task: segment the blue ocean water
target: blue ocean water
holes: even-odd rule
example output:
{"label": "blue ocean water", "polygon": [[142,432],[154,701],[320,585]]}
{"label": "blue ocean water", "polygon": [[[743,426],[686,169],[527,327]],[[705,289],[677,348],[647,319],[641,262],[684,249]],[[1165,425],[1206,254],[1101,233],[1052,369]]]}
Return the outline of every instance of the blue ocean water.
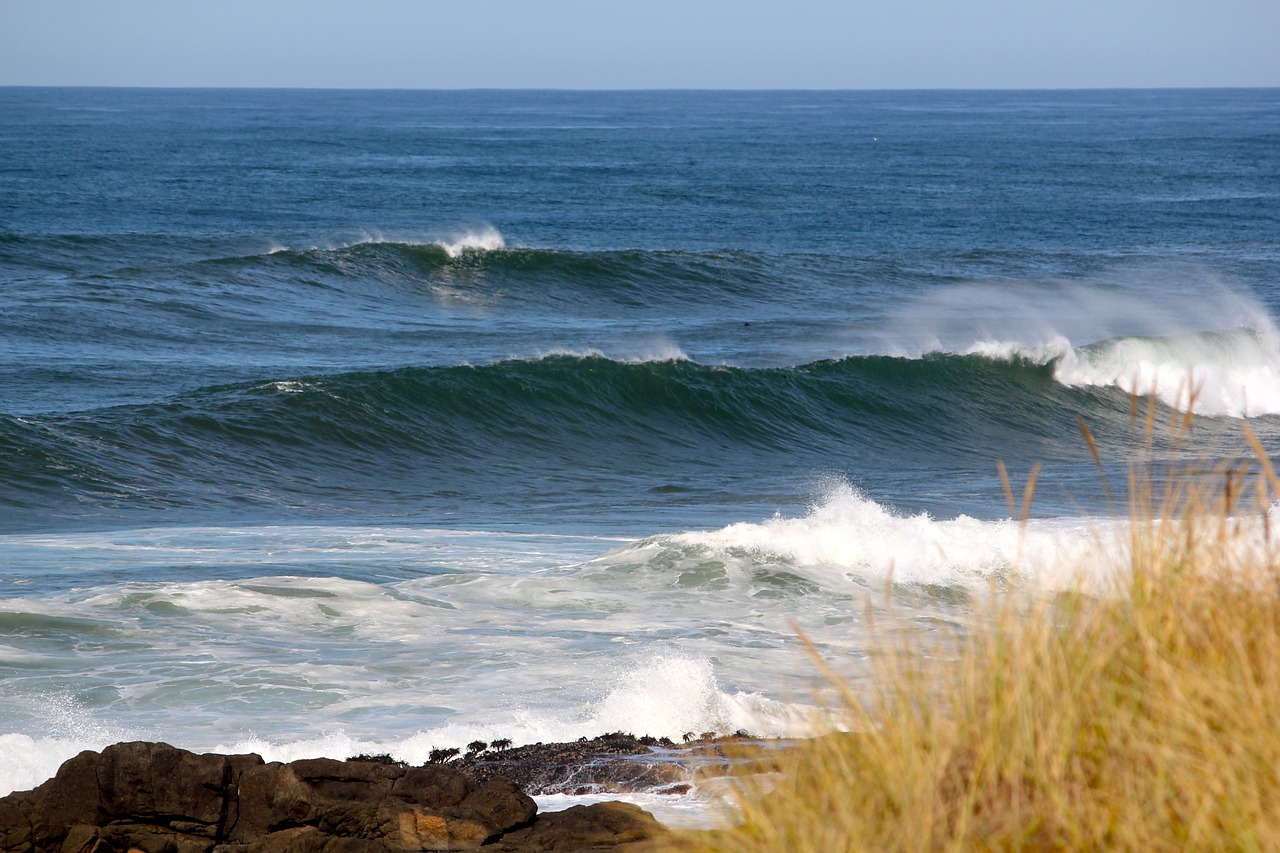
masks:
{"label": "blue ocean water", "polygon": [[[790,734],[813,730],[819,683],[796,629],[831,655],[856,662],[868,652],[865,608],[889,587],[899,606],[928,620],[964,612],[965,590],[1013,576],[1051,577],[1061,557],[1086,554],[1110,519],[1106,494],[1078,424],[1089,425],[1113,485],[1145,442],[1133,398],[1154,399],[1160,422],[1189,409],[1197,453],[1221,459],[1239,451],[1242,420],[1274,449],[1280,434],[1280,90],[1008,92],[503,92],[31,89],[0,89],[0,789],[32,787],[78,750],[136,736],[199,749],[255,749],[272,757],[388,751],[409,760],[474,739],[557,740],[619,729],[669,736],[705,730]],[[1010,521],[998,464],[1019,484],[1042,464],[1030,528]],[[1144,453],[1174,463],[1190,452],[1159,430]]]}

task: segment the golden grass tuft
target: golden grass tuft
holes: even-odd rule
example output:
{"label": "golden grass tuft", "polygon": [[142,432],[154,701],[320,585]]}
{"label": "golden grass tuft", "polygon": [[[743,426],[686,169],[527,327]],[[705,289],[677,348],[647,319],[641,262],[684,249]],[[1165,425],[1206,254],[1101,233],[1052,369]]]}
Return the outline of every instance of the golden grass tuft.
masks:
{"label": "golden grass tuft", "polygon": [[740,826],[688,841],[691,849],[728,851],[1061,850],[1280,850],[1280,586],[1269,548],[1268,508],[1280,486],[1258,442],[1246,428],[1256,463],[1206,476],[1184,476],[1167,488],[1131,488],[1126,557],[1105,589],[1071,594],[997,590],[975,605],[972,621],[944,642],[880,615],[878,625],[894,650],[879,657],[872,685],[842,688],[849,733],[820,737],[796,750],[766,788],[746,786]]}

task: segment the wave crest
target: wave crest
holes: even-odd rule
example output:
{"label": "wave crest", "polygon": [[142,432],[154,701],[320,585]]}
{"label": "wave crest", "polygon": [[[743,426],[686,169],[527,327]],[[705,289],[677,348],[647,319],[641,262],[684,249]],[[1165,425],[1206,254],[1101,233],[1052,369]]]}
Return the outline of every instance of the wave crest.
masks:
{"label": "wave crest", "polygon": [[1074,568],[1083,565],[1114,567],[1117,559],[1101,545],[1100,523],[1088,519],[1030,522],[1026,527],[1013,520],[984,521],[963,515],[941,521],[926,513],[901,515],[867,497],[845,481],[835,481],[806,515],[793,518],[775,517],[759,523],[741,522],[713,531],[689,532],[651,537],[597,559],[603,565],[640,562],[680,573],[711,560],[740,581],[751,585],[759,567],[776,566],[824,589],[843,590],[852,582],[868,589],[890,582],[919,586],[981,589],[994,578],[1020,577],[1053,587],[1069,586],[1079,580]]}
{"label": "wave crest", "polygon": [[1004,363],[1019,362],[1047,367],[1060,386],[1112,388],[1134,395],[1154,397],[1176,409],[1202,415],[1240,417],[1280,414],[1280,336],[1265,307],[1254,296],[1219,282],[1206,272],[1187,268],[1122,272],[1115,281],[1092,284],[1031,281],[960,285],[935,291],[909,304],[887,322],[883,343],[888,351],[914,360],[931,355],[973,355]]}
{"label": "wave crest", "polygon": [[1273,327],[1190,334],[1159,338],[1118,338],[1066,351],[1055,363],[1054,377],[1065,385],[1114,386],[1138,396],[1154,396],[1172,407],[1197,414],[1246,418],[1280,413],[1280,338]]}
{"label": "wave crest", "polygon": [[1119,336],[1076,347],[1063,336],[1037,346],[1027,346],[1011,341],[978,341],[964,352],[1001,362],[1023,361],[1052,367],[1053,379],[1067,387],[1114,387],[1134,396],[1154,397],[1172,408],[1201,415],[1243,418],[1280,414],[1280,335],[1269,322],[1256,327],[1155,336]]}
{"label": "wave crest", "polygon": [[[1092,517],[1019,520],[1011,519],[982,520],[964,515],[942,520],[927,513],[901,514],[871,499],[846,482],[836,480],[806,515],[732,524],[720,529],[653,536],[616,550],[592,561],[603,569],[642,565],[664,576],[677,575],[683,580],[711,566],[732,585],[750,588],[753,599],[784,574],[791,578],[794,594],[848,594],[851,585],[875,591],[887,583],[909,587],[982,591],[992,583],[1029,584],[1044,590],[1112,590],[1132,564],[1132,530],[1129,520]],[[1239,519],[1232,557],[1224,562],[1251,566],[1276,546],[1275,523],[1280,514],[1280,503],[1270,507],[1267,520]]]}
{"label": "wave crest", "polygon": [[384,245],[414,247],[434,247],[442,250],[450,259],[456,259],[471,251],[484,252],[506,249],[506,242],[500,231],[488,224],[476,228],[459,230],[425,238],[414,236],[392,235],[377,231],[367,231],[354,239],[340,240],[323,244],[314,244],[301,248],[286,245],[273,240],[269,242],[268,255],[288,253],[339,252],[361,246],[373,246]]}
{"label": "wave crest", "polygon": [[434,241],[434,245],[438,245],[452,258],[458,258],[466,251],[494,251],[501,250],[506,248],[505,240],[499,232],[491,226],[486,226],[478,230],[465,232],[451,239],[447,239]]}

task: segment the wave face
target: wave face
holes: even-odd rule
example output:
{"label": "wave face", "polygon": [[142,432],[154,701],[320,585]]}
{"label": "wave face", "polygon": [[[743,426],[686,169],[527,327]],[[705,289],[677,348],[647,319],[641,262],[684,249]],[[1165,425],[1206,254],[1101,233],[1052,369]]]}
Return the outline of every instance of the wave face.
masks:
{"label": "wave face", "polygon": [[[856,356],[790,367],[758,368],[700,365],[671,352],[619,361],[596,354],[559,354],[487,364],[320,375],[201,388],[159,403],[110,407],[65,415],[0,418],[0,476],[8,485],[0,504],[12,522],[61,514],[139,520],[160,512],[203,518],[210,513],[373,511],[390,515],[442,512],[446,505],[522,507],[588,512],[601,492],[660,504],[675,495],[689,500],[771,480],[804,494],[813,476],[835,474],[881,483],[890,473],[979,471],[990,495],[995,463],[1081,465],[1087,458],[1076,420],[1085,417],[1103,452],[1122,460],[1136,437],[1125,370],[1114,367],[1117,358],[1137,352],[1136,366],[1155,352],[1230,354],[1240,363],[1267,358],[1255,333],[1239,332],[1181,340],[1121,339],[1060,354],[930,354],[922,357]],[[1263,364],[1254,364],[1253,385],[1198,391],[1197,409],[1259,399],[1274,377]],[[1209,420],[1200,427],[1205,438],[1234,430],[1230,422]],[[1223,375],[1247,375],[1226,358],[1219,360]]]}
{"label": "wave face", "polygon": [[1105,449],[1123,447],[1130,434],[1128,395],[1117,388],[1057,381],[1063,362],[940,353],[919,358],[860,356],[784,368],[708,366],[681,359],[615,361],[600,355],[559,355],[481,365],[343,373],[201,388],[159,403],[110,407],[66,415],[0,418],[0,476],[9,486],[0,501],[11,520],[61,513],[98,514],[105,519],[119,513],[287,511],[302,504],[319,513],[364,509],[393,514],[421,511],[456,500],[519,507],[531,502],[562,508],[587,504],[595,488],[610,487],[618,494],[705,494],[775,477],[794,483],[818,474],[929,469],[945,458],[950,466],[993,466],[997,456],[1015,464],[1083,459],[1074,414],[1086,411]]}

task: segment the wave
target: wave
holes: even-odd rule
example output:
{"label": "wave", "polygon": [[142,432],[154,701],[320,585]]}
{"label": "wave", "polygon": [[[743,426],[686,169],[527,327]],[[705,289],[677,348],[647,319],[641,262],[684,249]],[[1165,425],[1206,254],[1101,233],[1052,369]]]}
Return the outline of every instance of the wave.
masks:
{"label": "wave", "polygon": [[1104,452],[1123,459],[1132,439],[1128,396],[1118,388],[1055,381],[1056,361],[939,354],[918,358],[857,356],[790,367],[750,368],[692,363],[676,348],[659,346],[619,361],[592,354],[557,354],[485,364],[300,376],[204,388],[155,403],[116,406],[71,414],[0,418],[0,512],[28,516],[204,507],[246,512],[267,507],[336,513],[357,504],[402,512],[447,501],[580,506],[595,489],[623,494],[636,489],[711,494],[771,475],[795,483],[821,472],[895,472],[979,465],[990,472],[997,457],[1013,464],[1085,459],[1076,419],[1085,415]]}
{"label": "wave", "polygon": [[1272,326],[1256,329],[1245,329],[1163,337],[1119,338],[1069,350],[1053,364],[1055,378],[1067,385],[1113,386],[1138,396],[1156,396],[1171,407],[1200,414],[1242,418],[1280,414],[1280,336]]}
{"label": "wave", "polygon": [[1158,336],[1117,337],[1075,347],[1064,337],[1034,348],[1011,342],[985,341],[974,344],[965,352],[1003,361],[1018,360],[1051,367],[1054,380],[1071,387],[1111,387],[1137,397],[1154,397],[1174,409],[1199,415],[1244,418],[1280,414],[1280,333],[1270,326]]}
{"label": "wave", "polygon": [[1117,388],[1126,394],[1155,397],[1172,408],[1201,415],[1241,418],[1280,414],[1280,332],[1258,300],[1201,276],[1149,274],[1150,280],[1126,279],[1119,287],[1070,283],[967,284],[930,292],[927,299],[910,302],[888,321],[880,339],[885,351],[917,357],[925,353],[966,354],[1052,366],[1053,378],[1064,386]]}
{"label": "wave", "polygon": [[[933,289],[891,313],[879,333],[850,332],[849,358],[979,356],[995,361],[1051,366],[1053,380],[1070,388],[1115,388],[1128,395],[1153,396],[1170,407],[1207,416],[1246,418],[1280,414],[1280,331],[1255,298],[1183,270],[1175,288],[1154,272],[1149,280],[1123,280],[1119,286],[1024,282],[962,285]],[[326,263],[350,264],[353,276],[384,268],[444,303],[602,314],[619,308],[668,314],[677,305],[682,313],[713,311],[718,321],[740,309],[744,316],[756,316],[777,294],[779,277],[788,281],[790,289],[849,265],[829,258],[810,271],[802,254],[777,257],[740,252],[686,252],[639,250],[571,250],[507,247],[498,232],[481,230],[444,242],[422,244],[367,241],[323,254]],[[820,302],[833,296],[829,284],[814,284],[814,299]],[[684,357],[678,344],[672,343],[673,357]]]}
{"label": "wave", "polygon": [[216,267],[234,266],[247,272],[268,273],[271,264],[287,264],[292,275],[343,289],[362,289],[372,281],[428,296],[443,304],[472,304],[521,309],[559,309],[588,314],[618,309],[687,309],[692,305],[724,309],[778,300],[777,285],[780,277],[799,279],[802,283],[821,273],[822,263],[813,269],[803,256],[777,266],[770,256],[744,251],[690,251],[629,248],[583,249],[510,245],[497,229],[487,227],[436,238],[423,239],[373,234],[346,241],[302,247],[273,244],[266,254],[215,260]]}
{"label": "wave", "polygon": [[612,355],[599,348],[577,349],[553,349],[539,353],[533,360],[539,360],[549,358],[592,359],[601,359],[626,364],[636,364],[684,361],[692,362],[691,358],[676,344],[663,336],[656,336],[645,339],[641,339],[619,347],[612,348]]}
{"label": "wave", "polygon": [[[1011,518],[979,519],[961,515],[951,518],[897,511],[871,499],[847,482],[835,481],[803,515],[734,523],[718,529],[652,536],[621,546],[587,563],[596,570],[623,574],[646,573],[676,587],[707,590],[734,589],[743,599],[816,597],[825,601],[847,597],[853,589],[882,593],[888,587],[978,594],[998,585],[1043,591],[1071,590],[1108,594],[1127,574],[1132,563],[1133,528],[1128,520],[1097,516],[1077,516],[1019,521]],[[1267,557],[1280,543],[1280,503],[1273,503],[1262,518],[1253,513],[1234,519],[1230,553],[1221,554],[1223,566],[1267,566]],[[1262,571],[1251,579],[1267,587],[1272,580]]]}
{"label": "wave", "polygon": [[410,249],[420,247],[434,248],[443,252],[448,258],[458,259],[468,252],[479,252],[496,251],[506,248],[506,243],[500,232],[492,226],[486,225],[477,228],[457,230],[445,236],[432,237],[427,239],[395,236],[389,236],[381,232],[367,232],[354,239],[325,245],[315,244],[300,250],[281,243],[272,242],[267,255],[285,254],[304,255],[316,253],[340,253],[360,246],[379,245],[391,245]]}
{"label": "wave", "polygon": [[[902,514],[876,502],[846,482],[833,482],[805,516],[777,517],[758,523],[740,522],[715,530],[654,536],[623,547],[595,560],[601,566],[620,571],[645,566],[695,582],[700,575],[754,588],[757,595],[790,580],[797,591],[847,592],[850,583],[864,589],[879,590],[887,583],[981,591],[993,581],[1030,581],[1051,588],[1104,579],[1121,562],[1125,537],[1115,523],[1099,519],[1076,518],[1052,521],[981,520],[962,515],[951,519],[937,519],[926,513]],[[1097,578],[1081,578],[1077,571],[1082,565],[1095,569]]]}

